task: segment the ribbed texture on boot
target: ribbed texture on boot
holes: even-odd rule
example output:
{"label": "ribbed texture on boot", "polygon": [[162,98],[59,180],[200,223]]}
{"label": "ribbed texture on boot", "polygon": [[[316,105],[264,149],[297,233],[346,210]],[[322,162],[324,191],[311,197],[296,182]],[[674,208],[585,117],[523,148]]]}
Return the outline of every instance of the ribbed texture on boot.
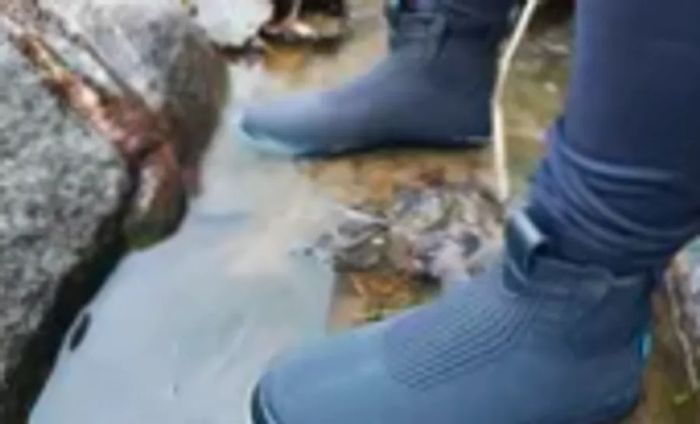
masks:
{"label": "ribbed texture on boot", "polygon": [[537,302],[532,299],[514,299],[501,288],[492,283],[502,281],[502,267],[495,267],[489,274],[441,300],[439,304],[422,310],[398,321],[386,336],[386,361],[392,375],[396,380],[414,389],[425,390],[464,374],[497,358],[515,344],[524,331],[524,327],[530,325],[532,316],[537,307]]}

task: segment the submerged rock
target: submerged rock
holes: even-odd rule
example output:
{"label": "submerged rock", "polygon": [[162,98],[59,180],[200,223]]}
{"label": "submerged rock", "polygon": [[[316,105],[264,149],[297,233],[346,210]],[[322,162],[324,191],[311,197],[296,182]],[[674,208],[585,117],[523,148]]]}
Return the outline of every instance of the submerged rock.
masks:
{"label": "submerged rock", "polygon": [[482,191],[472,184],[446,184],[427,188],[406,187],[397,190],[390,203],[376,212],[367,207],[346,210],[340,220],[340,224],[331,231],[323,235],[316,244],[316,249],[331,260],[340,272],[392,271],[410,279],[435,280],[447,282],[468,276],[481,261],[476,259],[491,246],[499,231],[500,208]]}

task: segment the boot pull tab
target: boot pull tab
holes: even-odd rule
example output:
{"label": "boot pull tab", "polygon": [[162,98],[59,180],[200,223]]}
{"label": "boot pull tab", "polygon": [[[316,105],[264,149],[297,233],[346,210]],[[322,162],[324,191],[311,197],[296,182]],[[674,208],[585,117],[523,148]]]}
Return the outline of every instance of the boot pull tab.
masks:
{"label": "boot pull tab", "polygon": [[653,349],[653,336],[651,330],[645,329],[639,339],[639,354],[643,361],[647,362],[651,356]]}
{"label": "boot pull tab", "polygon": [[506,229],[506,234],[507,246],[510,258],[521,272],[525,275],[530,274],[533,268],[536,254],[540,253],[547,246],[547,240],[545,236],[523,210],[519,211],[510,217]]}
{"label": "boot pull tab", "polygon": [[384,10],[385,16],[387,20],[392,27],[396,27],[398,24],[399,15],[403,8],[403,0],[386,0],[384,4]]}

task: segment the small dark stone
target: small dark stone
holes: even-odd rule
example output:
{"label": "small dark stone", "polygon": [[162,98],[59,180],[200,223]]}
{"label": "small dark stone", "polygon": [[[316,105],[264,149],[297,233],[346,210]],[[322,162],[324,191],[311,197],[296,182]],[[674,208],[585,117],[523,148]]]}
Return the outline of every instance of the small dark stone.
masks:
{"label": "small dark stone", "polygon": [[91,323],[91,315],[88,313],[83,313],[78,319],[72,332],[69,336],[69,340],[68,347],[71,352],[74,352],[82,343],[90,327]]}

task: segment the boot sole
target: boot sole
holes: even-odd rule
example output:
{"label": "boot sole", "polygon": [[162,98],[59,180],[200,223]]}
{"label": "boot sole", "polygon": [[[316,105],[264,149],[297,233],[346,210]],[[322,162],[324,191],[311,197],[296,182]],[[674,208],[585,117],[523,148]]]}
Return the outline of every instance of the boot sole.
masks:
{"label": "boot sole", "polygon": [[291,143],[286,143],[274,138],[258,134],[254,135],[243,129],[241,125],[237,125],[236,136],[242,146],[276,156],[285,157],[312,158],[332,157],[342,155],[357,154],[370,151],[406,148],[429,149],[452,150],[475,148],[482,148],[488,146],[492,140],[489,137],[481,136],[464,137],[458,141],[431,141],[429,142],[407,141],[403,143],[388,143],[384,145],[378,145],[374,147],[360,147],[352,149],[344,149],[337,151],[327,151],[319,152],[299,150],[289,147]]}
{"label": "boot sole", "polygon": [[[634,402],[614,407],[609,410],[581,420],[552,423],[549,424],[618,424],[632,413],[638,402],[636,399]],[[266,406],[259,387],[256,387],[253,393],[251,405],[252,420],[253,424],[284,424],[274,413],[270,408]],[[537,423],[540,424],[546,424],[548,423]]]}
{"label": "boot sole", "polygon": [[253,393],[252,397],[251,408],[252,420],[253,424],[281,424],[273,415],[269,408],[264,405],[264,401],[262,398],[261,392],[259,387],[256,387]]}
{"label": "boot sole", "polygon": [[275,156],[286,157],[290,157],[299,156],[300,154],[286,144],[271,138],[257,135],[253,135],[244,130],[240,125],[237,125],[236,136],[241,145],[251,149]]}

